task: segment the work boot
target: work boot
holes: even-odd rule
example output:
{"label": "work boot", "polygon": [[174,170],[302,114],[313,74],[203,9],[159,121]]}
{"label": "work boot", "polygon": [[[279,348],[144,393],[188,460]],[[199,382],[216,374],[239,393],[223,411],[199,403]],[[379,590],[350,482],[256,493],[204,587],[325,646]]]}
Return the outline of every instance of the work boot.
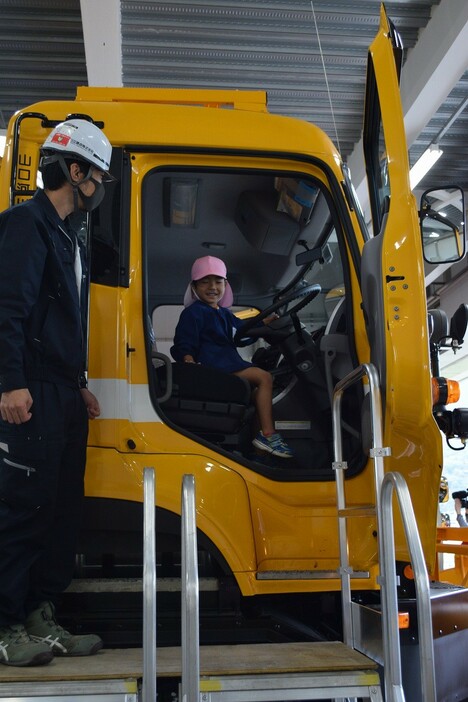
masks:
{"label": "work boot", "polygon": [[49,663],[53,658],[53,654],[48,645],[32,640],[22,624],[14,624],[12,625],[0,627],[0,663],[12,666],[30,666],[43,665]]}
{"label": "work boot", "polygon": [[32,640],[43,644],[47,644],[52,652],[56,656],[86,656],[95,654],[103,647],[103,643],[99,636],[93,634],[77,635],[73,635],[58,624],[55,618],[55,606],[50,602],[42,602],[37,609],[30,613],[25,623],[26,630]]}

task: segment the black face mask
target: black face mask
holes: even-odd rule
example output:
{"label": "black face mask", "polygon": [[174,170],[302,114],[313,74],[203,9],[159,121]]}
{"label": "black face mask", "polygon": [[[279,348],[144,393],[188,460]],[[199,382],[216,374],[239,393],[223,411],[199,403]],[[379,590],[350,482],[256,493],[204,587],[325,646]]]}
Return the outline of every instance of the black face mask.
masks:
{"label": "black face mask", "polygon": [[103,183],[98,181],[91,177],[89,179],[95,186],[95,191],[91,196],[87,196],[82,193],[81,189],[79,189],[80,196],[83,204],[83,209],[88,212],[90,212],[98,207],[101,203],[104,197],[105,193],[105,188]]}

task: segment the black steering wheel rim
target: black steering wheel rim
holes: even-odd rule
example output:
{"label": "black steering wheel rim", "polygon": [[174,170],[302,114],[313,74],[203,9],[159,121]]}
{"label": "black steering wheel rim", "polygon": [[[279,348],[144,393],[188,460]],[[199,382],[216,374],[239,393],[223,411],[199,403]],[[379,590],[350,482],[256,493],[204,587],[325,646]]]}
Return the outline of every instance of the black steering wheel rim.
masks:
{"label": "black steering wheel rim", "polygon": [[267,317],[275,312],[282,307],[299,298],[301,299],[292,308],[284,312],[280,317],[290,316],[295,314],[318,295],[321,291],[321,285],[316,283],[307,285],[301,288],[292,291],[266,308],[258,315],[246,321],[242,328],[237,331],[234,337],[234,343],[238,346],[242,346],[242,339],[249,335],[249,332]]}

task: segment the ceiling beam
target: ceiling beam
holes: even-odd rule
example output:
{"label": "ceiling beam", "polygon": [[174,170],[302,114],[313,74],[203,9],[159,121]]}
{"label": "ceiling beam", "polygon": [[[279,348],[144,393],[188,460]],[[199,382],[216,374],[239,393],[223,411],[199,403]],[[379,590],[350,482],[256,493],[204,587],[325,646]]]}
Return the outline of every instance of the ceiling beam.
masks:
{"label": "ceiling beam", "polygon": [[[408,148],[410,147],[440,107],[468,67],[467,53],[468,39],[468,2],[464,0],[444,0],[435,8],[432,16],[414,48],[410,51],[402,70],[401,83],[401,94]],[[358,196],[365,213],[369,212],[369,201],[363,156],[363,143],[361,139],[347,160]]]}
{"label": "ceiling beam", "polygon": [[409,146],[413,143],[452,90],[468,67],[468,3],[464,0],[442,0],[441,4],[435,8],[432,18],[418,40],[416,48],[410,51],[402,73],[401,84],[401,91],[407,141]]}
{"label": "ceiling beam", "polygon": [[119,87],[123,85],[122,77],[121,11],[120,0],[80,0],[88,81],[88,86]]}

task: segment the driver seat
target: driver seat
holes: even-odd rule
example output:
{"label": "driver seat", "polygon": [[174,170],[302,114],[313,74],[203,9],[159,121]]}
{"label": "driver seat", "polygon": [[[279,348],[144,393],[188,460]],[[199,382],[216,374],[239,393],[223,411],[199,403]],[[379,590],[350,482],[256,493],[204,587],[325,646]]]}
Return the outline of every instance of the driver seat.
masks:
{"label": "driver seat", "polygon": [[243,378],[212,368],[197,364],[173,363],[167,356],[153,351],[153,365],[155,369],[156,391],[161,409],[174,424],[220,444],[239,444],[242,430],[248,423],[254,412],[250,384]]}

